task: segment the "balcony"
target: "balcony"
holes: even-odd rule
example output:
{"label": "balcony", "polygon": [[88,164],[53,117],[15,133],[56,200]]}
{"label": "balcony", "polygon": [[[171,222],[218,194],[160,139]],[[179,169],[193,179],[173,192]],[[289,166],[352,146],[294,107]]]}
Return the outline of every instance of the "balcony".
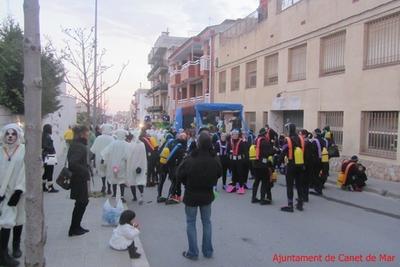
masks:
{"label": "balcony", "polygon": [[148,56],[148,64],[156,64],[158,61],[162,61],[165,53],[167,49],[168,48],[162,47],[153,47]]}
{"label": "balcony", "polygon": [[210,97],[210,96],[208,93],[203,96],[198,96],[184,99],[180,99],[176,101],[177,105],[177,107],[183,107],[192,106],[198,103],[209,103]]}
{"label": "balcony", "polygon": [[211,65],[210,56],[202,56],[200,59],[200,75],[208,75],[208,74],[210,70]]}
{"label": "balcony", "polygon": [[181,82],[181,70],[173,70],[171,71],[170,72],[170,85],[173,86],[179,85]]}
{"label": "balcony", "polygon": [[154,113],[161,112],[163,111],[163,107],[161,106],[151,106],[147,108],[147,111],[150,113]]}
{"label": "balcony", "polygon": [[194,80],[198,78],[201,78],[200,69],[200,60],[196,60],[198,61],[190,61],[185,64],[182,66],[181,75],[181,81]]}
{"label": "balcony", "polygon": [[148,95],[150,95],[158,91],[163,91],[167,92],[168,90],[168,84],[166,83],[161,82],[159,83],[154,86],[148,91]]}
{"label": "balcony", "polygon": [[160,74],[161,74],[165,73],[168,69],[167,65],[167,61],[162,59],[162,60],[156,62],[153,66],[151,70],[148,74],[147,78],[149,79],[147,80],[152,80],[152,79]]}

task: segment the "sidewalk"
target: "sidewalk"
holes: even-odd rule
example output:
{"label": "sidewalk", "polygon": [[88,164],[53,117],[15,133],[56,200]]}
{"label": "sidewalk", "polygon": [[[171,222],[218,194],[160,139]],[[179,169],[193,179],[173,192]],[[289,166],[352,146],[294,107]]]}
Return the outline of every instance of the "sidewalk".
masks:
{"label": "sidewalk", "polygon": [[[365,186],[364,191],[376,194],[387,197],[395,198],[396,199],[400,199],[400,182],[396,182],[390,181],[380,180],[368,177],[368,179],[366,182],[367,185]],[[338,178],[338,173],[336,172],[331,171],[327,182],[336,186],[337,176]]]}
{"label": "sidewalk", "polygon": [[135,244],[142,255],[140,259],[136,260],[131,260],[127,251],[118,252],[110,249],[108,243],[112,233],[113,228],[101,226],[101,222],[102,208],[106,198],[90,198],[88,207],[84,216],[82,226],[90,230],[90,233],[77,237],[68,237],[68,230],[74,203],[69,197],[70,192],[60,189],[60,192],[55,194],[45,193],[44,198],[45,221],[47,229],[47,241],[45,247],[46,266],[51,267],[71,267],[69,266],[81,267],[148,267],[149,265],[141,243],[139,239],[135,240]]}

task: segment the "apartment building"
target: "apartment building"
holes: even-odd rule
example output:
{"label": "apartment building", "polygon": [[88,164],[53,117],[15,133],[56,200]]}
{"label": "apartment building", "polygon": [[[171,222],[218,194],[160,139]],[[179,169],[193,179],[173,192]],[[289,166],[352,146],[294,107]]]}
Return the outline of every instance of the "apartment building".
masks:
{"label": "apartment building", "polygon": [[215,35],[225,30],[234,24],[235,20],[226,20],[220,24],[207,27],[197,35],[190,38],[178,48],[173,51],[169,57],[169,64],[170,82],[171,90],[169,94],[171,101],[170,117],[175,117],[176,109],[182,109],[183,113],[188,115],[185,119],[193,121],[193,106],[197,103],[212,102],[213,97],[214,71],[215,62],[214,61],[214,56]]}
{"label": "apartment building", "polygon": [[153,105],[152,99],[149,95],[149,89],[138,88],[135,92],[132,99],[130,108],[132,125],[133,126],[130,126],[135,128],[141,126],[139,125],[144,125],[144,122],[145,116],[150,115],[147,111],[148,108]]}
{"label": "apartment building", "polygon": [[333,132],[345,158],[357,153],[368,169],[370,175],[381,179],[400,180],[399,114],[400,108],[400,1],[384,0],[270,0],[260,2],[260,7],[246,18],[240,20],[230,28],[218,35],[215,52],[216,61],[215,102],[241,102],[245,108],[245,118],[250,128],[257,130],[267,124],[283,133],[285,123],[292,122],[300,128],[311,130],[329,125]]}
{"label": "apartment building", "polygon": [[168,57],[171,53],[167,51],[174,51],[174,49],[178,47],[188,39],[186,38],[169,36],[169,32],[163,32],[158,38],[148,56],[148,62],[151,66],[151,69],[147,77],[151,83],[151,87],[147,94],[152,100],[152,105],[147,110],[151,115],[153,121],[161,121],[163,115],[168,113],[169,104],[168,97],[169,83],[168,64]]}

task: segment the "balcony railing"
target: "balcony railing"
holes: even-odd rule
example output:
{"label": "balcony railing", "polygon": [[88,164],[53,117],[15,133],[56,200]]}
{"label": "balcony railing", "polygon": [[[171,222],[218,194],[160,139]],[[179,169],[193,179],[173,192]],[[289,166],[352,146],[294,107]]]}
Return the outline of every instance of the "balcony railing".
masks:
{"label": "balcony railing", "polygon": [[201,72],[205,71],[209,71],[210,69],[210,56],[202,56],[200,59],[200,70]]}
{"label": "balcony railing", "polygon": [[163,91],[167,91],[168,89],[168,84],[163,82],[161,82],[159,83],[154,86],[148,91],[148,95],[152,94],[160,90]]}
{"label": "balcony railing", "polygon": [[163,110],[163,107],[161,106],[155,105],[157,106],[151,106],[147,108],[147,111],[151,113],[160,112],[164,111]]}
{"label": "balcony railing", "polygon": [[182,66],[181,73],[181,81],[186,81],[186,80],[195,78],[200,77],[200,60],[196,60],[198,61],[189,61]]}
{"label": "balcony railing", "polygon": [[156,73],[162,73],[160,72],[165,71],[169,68],[167,66],[168,62],[165,60],[159,60],[161,61],[157,61],[153,66],[147,77],[149,79],[151,79],[152,75]]}
{"label": "balcony railing", "polygon": [[254,30],[258,24],[268,18],[268,9],[265,7],[261,7],[256,10],[244,18],[239,20],[225,31],[221,33],[220,38],[221,45],[225,45],[231,39],[233,39],[250,32]]}

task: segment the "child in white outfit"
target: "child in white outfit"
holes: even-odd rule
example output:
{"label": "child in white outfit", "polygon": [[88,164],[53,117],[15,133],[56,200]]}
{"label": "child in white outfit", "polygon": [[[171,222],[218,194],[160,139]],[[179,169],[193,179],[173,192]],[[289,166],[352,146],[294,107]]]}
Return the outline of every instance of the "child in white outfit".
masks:
{"label": "child in white outfit", "polygon": [[135,212],[131,210],[126,210],[120,215],[119,225],[113,230],[113,234],[109,242],[111,248],[120,251],[124,250],[128,250],[131,259],[137,259],[142,255],[137,252],[137,247],[135,247],[134,238],[139,235],[140,231],[139,230],[139,226],[134,220],[136,216]]}

